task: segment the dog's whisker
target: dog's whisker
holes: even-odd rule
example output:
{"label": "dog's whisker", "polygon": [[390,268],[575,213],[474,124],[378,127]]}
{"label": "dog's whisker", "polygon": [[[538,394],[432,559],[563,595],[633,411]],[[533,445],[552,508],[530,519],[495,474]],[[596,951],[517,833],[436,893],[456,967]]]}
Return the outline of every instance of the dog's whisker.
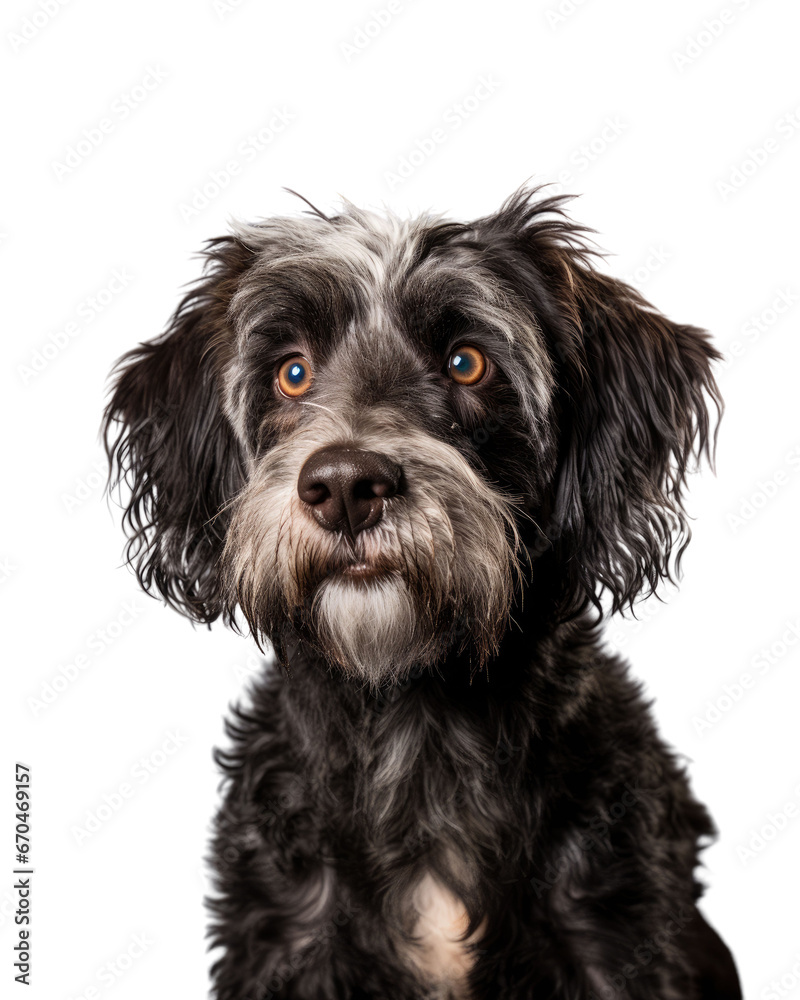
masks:
{"label": "dog's whisker", "polygon": [[204,527],[210,525],[223,513],[228,510],[239,501],[244,490],[244,487],[240,492],[225,503],[221,505],[212,517],[205,521],[203,525]]}
{"label": "dog's whisker", "polygon": [[299,400],[299,405],[304,406],[311,407],[315,407],[329,413],[333,416],[336,416],[336,412],[332,408],[319,403],[317,403],[307,400]]}

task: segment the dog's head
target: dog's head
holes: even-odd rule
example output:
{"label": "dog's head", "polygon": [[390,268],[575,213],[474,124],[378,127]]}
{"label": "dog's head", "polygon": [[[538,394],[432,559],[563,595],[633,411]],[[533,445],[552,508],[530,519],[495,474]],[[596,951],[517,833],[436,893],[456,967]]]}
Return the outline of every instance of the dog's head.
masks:
{"label": "dog's head", "polygon": [[352,676],[378,685],[463,648],[477,665],[495,653],[521,589],[546,576],[536,596],[554,614],[572,614],[609,592],[616,610],[669,575],[689,534],[680,498],[688,466],[711,445],[706,396],[718,402],[709,364],[717,355],[701,330],[668,322],[630,287],[593,269],[581,228],[565,218],[562,200],[520,191],[493,215],[466,225],[425,217],[412,221],[374,215],[347,204],[336,218],[313,214],[242,227],[208,245],[206,275],[182,301],[166,333],[122,358],[105,422],[114,478],[131,489],[125,519],[130,537],[126,554],[142,584],[197,621],[232,620],[240,607],[255,636],[283,644],[297,635]]}

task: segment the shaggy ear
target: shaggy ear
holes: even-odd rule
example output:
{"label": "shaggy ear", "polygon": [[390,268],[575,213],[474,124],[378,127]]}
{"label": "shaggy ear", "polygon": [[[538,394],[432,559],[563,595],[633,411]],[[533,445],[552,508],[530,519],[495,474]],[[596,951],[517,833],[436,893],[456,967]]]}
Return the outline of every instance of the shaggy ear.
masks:
{"label": "shaggy ear", "polygon": [[568,588],[580,603],[588,598],[596,603],[604,590],[610,592],[613,612],[631,604],[640,593],[651,594],[662,579],[673,579],[679,572],[681,555],[691,536],[681,497],[688,471],[704,455],[712,462],[715,432],[710,429],[708,402],[721,414],[721,402],[711,371],[711,362],[720,357],[703,330],[673,323],[657,311],[633,288],[592,269],[566,253],[564,294],[569,298],[570,333],[557,344],[567,421],[555,515],[561,537],[556,544],[569,576]]}
{"label": "shaggy ear", "polygon": [[216,361],[230,342],[225,315],[237,274],[241,248],[231,239],[214,240],[207,254],[212,270],[180,303],[165,334],[125,354],[115,369],[112,397],[105,414],[104,435],[110,466],[110,488],[125,486],[123,524],[129,537],[125,555],[146,592],[161,595],[169,604],[196,621],[211,622],[224,610],[218,566],[226,529],[224,506],[242,485],[242,466],[238,446],[221,406]]}

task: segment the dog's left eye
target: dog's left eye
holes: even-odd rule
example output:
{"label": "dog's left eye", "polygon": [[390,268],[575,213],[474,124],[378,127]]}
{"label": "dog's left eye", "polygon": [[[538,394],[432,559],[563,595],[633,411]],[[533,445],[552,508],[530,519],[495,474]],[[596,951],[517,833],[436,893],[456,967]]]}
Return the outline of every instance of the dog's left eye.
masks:
{"label": "dog's left eye", "polygon": [[280,391],[283,395],[292,398],[302,395],[309,389],[313,379],[313,372],[309,362],[303,355],[294,355],[283,362],[278,369],[277,378],[277,384]]}
{"label": "dog's left eye", "polygon": [[487,368],[487,360],[484,354],[476,347],[469,345],[462,345],[452,352],[448,360],[448,373],[453,380],[462,385],[473,385],[478,383],[485,375]]}

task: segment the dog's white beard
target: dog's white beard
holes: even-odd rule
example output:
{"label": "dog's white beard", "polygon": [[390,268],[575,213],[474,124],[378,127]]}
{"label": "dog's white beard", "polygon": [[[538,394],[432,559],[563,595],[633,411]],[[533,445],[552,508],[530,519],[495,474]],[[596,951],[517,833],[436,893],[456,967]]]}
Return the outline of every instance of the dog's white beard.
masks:
{"label": "dog's white beard", "polygon": [[392,576],[370,581],[351,581],[334,578],[323,581],[313,601],[312,617],[320,646],[349,675],[374,686],[389,681],[401,680],[415,665],[423,665],[430,661],[432,635],[420,620],[419,611],[405,582],[400,576]]}

